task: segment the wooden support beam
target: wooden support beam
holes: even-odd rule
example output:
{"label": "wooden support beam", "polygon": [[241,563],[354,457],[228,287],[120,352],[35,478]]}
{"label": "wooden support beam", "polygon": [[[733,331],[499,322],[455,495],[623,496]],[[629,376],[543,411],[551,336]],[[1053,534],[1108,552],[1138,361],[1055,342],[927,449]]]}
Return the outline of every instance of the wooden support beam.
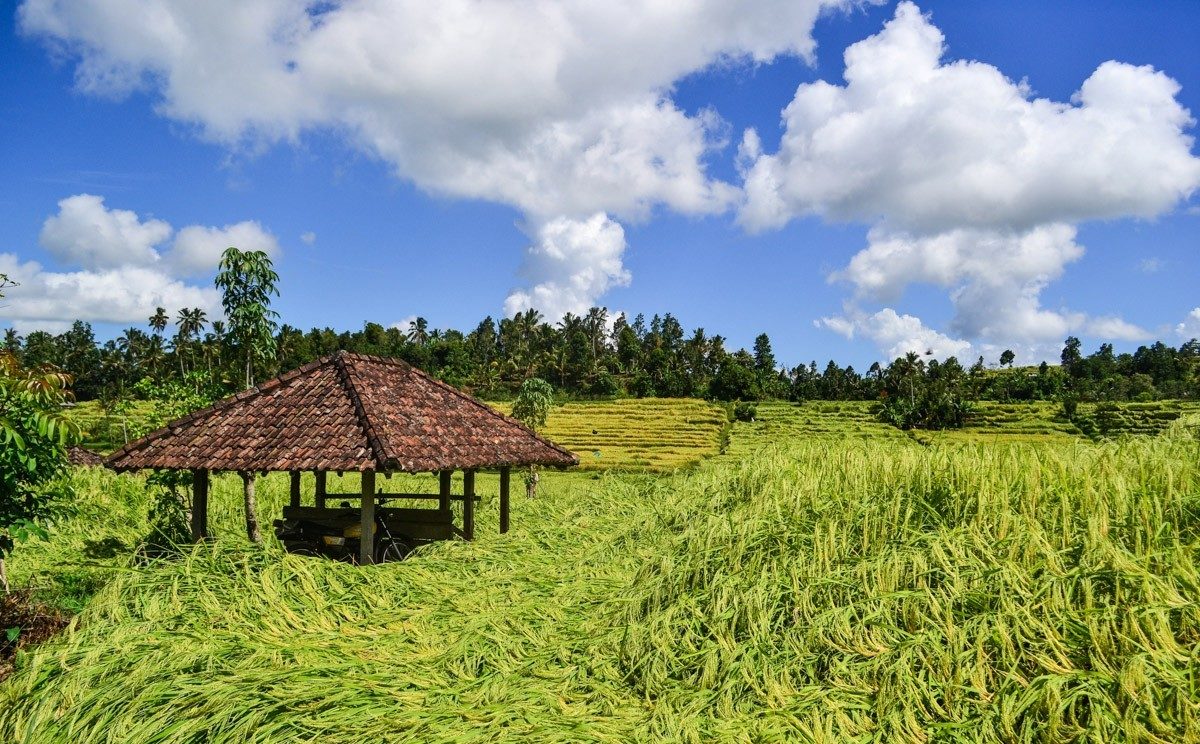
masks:
{"label": "wooden support beam", "polygon": [[254,544],[261,544],[262,538],[257,518],[256,495],[255,489],[256,483],[256,474],[251,471],[244,471],[240,473],[243,480],[244,492],[244,510],[246,526],[248,537]]}
{"label": "wooden support beam", "polygon": [[323,508],[326,506],[327,485],[327,471],[315,471],[315,506]]}
{"label": "wooden support beam", "polygon": [[442,511],[450,512],[450,503],[452,471],[448,470],[439,471],[439,494],[440,498],[439,507]]}
{"label": "wooden support beam", "polygon": [[206,538],[208,534],[207,529],[208,496],[209,488],[209,471],[205,469],[192,469],[193,489],[191,524],[191,532],[193,540],[198,541]]}
{"label": "wooden support beam", "polygon": [[362,473],[361,480],[361,486],[362,496],[360,514],[360,548],[359,561],[360,565],[368,565],[373,563],[373,559],[375,524],[375,471],[367,470]]}
{"label": "wooden support beam", "polygon": [[289,502],[292,507],[300,506],[301,500],[301,475],[300,471],[290,471],[290,488],[289,492],[290,500]]}
{"label": "wooden support beam", "polygon": [[500,472],[499,519],[499,530],[501,534],[505,533],[509,530],[510,522],[510,467],[501,467]]}
{"label": "wooden support beam", "polygon": [[468,541],[473,540],[474,534],[474,502],[475,471],[471,470],[464,470],[463,530],[465,537]]}

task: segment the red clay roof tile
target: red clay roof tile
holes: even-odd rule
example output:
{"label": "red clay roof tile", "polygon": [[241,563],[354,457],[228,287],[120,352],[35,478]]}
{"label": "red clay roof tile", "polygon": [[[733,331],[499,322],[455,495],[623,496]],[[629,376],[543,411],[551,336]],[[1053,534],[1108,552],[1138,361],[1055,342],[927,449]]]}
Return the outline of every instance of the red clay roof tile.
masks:
{"label": "red clay roof tile", "polygon": [[563,467],[579,464],[576,456],[470,396],[399,360],[340,352],[301,367],[182,418],[110,455],[104,464],[118,470],[153,468],[245,471],[317,470],[426,472],[447,469],[467,469],[534,464]]}

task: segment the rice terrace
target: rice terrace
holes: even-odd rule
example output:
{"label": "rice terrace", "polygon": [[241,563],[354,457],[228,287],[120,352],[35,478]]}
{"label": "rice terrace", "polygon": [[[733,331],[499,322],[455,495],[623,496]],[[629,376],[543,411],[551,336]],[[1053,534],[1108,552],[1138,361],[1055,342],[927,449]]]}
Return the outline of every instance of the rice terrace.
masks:
{"label": "rice terrace", "polygon": [[1200,744],[1200,178],[1195,112],[1200,110],[1199,4],[844,0],[616,4],[551,0],[136,2],[18,0],[0,33],[6,107],[0,139],[0,491],[0,744],[180,744],[626,742],[861,744]]}

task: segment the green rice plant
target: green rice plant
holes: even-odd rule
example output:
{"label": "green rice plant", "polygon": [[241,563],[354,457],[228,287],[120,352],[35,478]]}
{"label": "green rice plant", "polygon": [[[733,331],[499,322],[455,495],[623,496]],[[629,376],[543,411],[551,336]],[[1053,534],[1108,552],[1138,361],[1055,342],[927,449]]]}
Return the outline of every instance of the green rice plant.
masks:
{"label": "green rice plant", "polygon": [[1200,448],[1191,440],[1167,438],[1106,445],[898,448],[873,442],[778,449],[708,474],[707,500],[670,550],[638,573],[624,622],[621,664],[644,700],[656,704],[651,730],[666,736],[676,711],[710,712],[696,740],[767,739],[892,742],[897,741],[1200,741],[1200,571]]}
{"label": "green rice plant", "polygon": [[92,595],[105,584],[114,572],[129,564],[132,555],[149,530],[148,515],[150,497],[141,478],[120,475],[95,467],[77,467],[70,470],[71,491],[76,495],[70,503],[58,504],[47,525],[49,540],[33,539],[22,545],[10,565],[14,585],[33,591],[36,600],[73,613],[80,612]]}
{"label": "green rice plant", "polygon": [[[216,540],[173,560],[109,565],[105,584],[62,638],[21,654],[16,675],[0,685],[0,742],[489,742],[493,741],[1034,742],[1200,742],[1200,441],[1179,422],[1166,436],[1094,443],[1082,438],[981,444],[965,440],[918,444],[903,434],[874,433],[868,406],[842,403],[836,416],[781,404],[763,404],[756,422],[736,426],[730,453],[673,476],[549,472],[537,499],[514,498],[512,532],[496,533],[496,476],[481,474],[478,540],[429,545],[402,563],[363,568],[282,553],[272,541],[257,549],[243,539],[237,478],[214,478],[210,508]],[[85,496],[121,515],[136,502],[137,477],[99,474]],[[70,560],[84,527],[68,520],[55,531],[37,565]],[[259,483],[264,520],[286,502],[286,478],[272,474]],[[430,490],[431,476],[400,476],[380,483],[388,490]],[[356,490],[356,475],[330,479],[332,493]]]}

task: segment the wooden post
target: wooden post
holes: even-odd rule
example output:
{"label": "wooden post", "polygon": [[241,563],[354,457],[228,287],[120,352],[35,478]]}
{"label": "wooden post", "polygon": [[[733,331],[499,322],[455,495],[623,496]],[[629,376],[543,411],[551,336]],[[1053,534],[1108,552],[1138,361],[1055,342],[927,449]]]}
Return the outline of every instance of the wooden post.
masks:
{"label": "wooden post", "polygon": [[249,539],[256,544],[261,544],[262,538],[257,519],[255,489],[256,476],[254,472],[244,471],[240,473],[244,484],[244,505],[246,526]]}
{"label": "wooden post", "polygon": [[360,526],[361,530],[359,563],[364,566],[373,563],[373,559],[375,524],[375,471],[367,470],[362,473],[361,493]]}
{"label": "wooden post", "polygon": [[327,471],[315,471],[315,506],[319,508],[326,508],[327,481]]}
{"label": "wooden post", "polygon": [[475,491],[474,487],[475,475],[475,471],[471,470],[464,470],[463,530],[464,536],[467,541],[473,540],[474,534],[474,499]]}
{"label": "wooden post", "polygon": [[499,524],[499,530],[501,534],[505,533],[509,530],[510,520],[510,467],[503,467],[500,469]]}
{"label": "wooden post", "polygon": [[444,470],[439,472],[439,510],[446,513],[450,513],[451,505],[450,501],[452,482],[451,484],[452,474],[452,470]]}
{"label": "wooden post", "polygon": [[209,472],[205,469],[192,469],[193,485],[192,512],[191,517],[191,531],[193,540],[198,541],[207,538],[207,516],[209,481]]}
{"label": "wooden post", "polygon": [[290,507],[299,507],[301,504],[301,475],[300,471],[290,471]]}

